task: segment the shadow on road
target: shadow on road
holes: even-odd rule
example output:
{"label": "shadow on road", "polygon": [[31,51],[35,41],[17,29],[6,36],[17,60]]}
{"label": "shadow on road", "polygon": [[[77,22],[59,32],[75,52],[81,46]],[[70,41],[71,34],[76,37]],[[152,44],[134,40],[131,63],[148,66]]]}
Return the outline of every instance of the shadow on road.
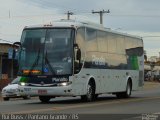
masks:
{"label": "shadow on road", "polygon": [[57,98],[53,99],[55,98],[51,99],[48,103],[41,103],[39,100],[38,98],[37,101],[38,102],[28,103],[25,104],[84,104],[88,103],[86,104],[91,103],[106,102],[116,101],[121,100],[125,100],[136,99],[140,97],[132,97],[125,99],[126,98],[122,99],[118,99],[117,97],[113,96],[106,96],[108,97],[104,96],[102,97],[98,97],[95,101],[89,102],[85,102],[81,101],[80,97],[74,97],[76,98],[72,97],[67,97],[65,100],[65,97],[61,98],[63,97],[59,98]]}

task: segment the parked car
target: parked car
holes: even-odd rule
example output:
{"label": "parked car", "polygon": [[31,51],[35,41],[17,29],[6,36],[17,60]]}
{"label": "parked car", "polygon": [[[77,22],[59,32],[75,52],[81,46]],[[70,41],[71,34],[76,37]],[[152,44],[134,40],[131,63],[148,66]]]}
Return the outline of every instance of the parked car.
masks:
{"label": "parked car", "polygon": [[15,79],[5,87],[2,89],[2,96],[4,101],[7,101],[11,98],[17,98],[22,97],[24,99],[29,99],[30,97],[31,96],[21,95],[19,89],[18,90],[19,85],[18,85],[20,78],[21,77],[18,77]]}

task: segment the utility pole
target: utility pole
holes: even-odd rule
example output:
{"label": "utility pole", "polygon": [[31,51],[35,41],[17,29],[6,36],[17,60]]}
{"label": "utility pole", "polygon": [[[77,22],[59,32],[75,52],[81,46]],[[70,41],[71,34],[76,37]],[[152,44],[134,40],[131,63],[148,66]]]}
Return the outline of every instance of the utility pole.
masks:
{"label": "utility pole", "polygon": [[109,10],[105,11],[105,10],[100,11],[96,11],[92,10],[92,14],[98,13],[99,15],[100,13],[100,24],[103,24],[103,14],[106,13],[110,13],[110,11]]}
{"label": "utility pole", "polygon": [[73,15],[73,12],[68,11],[66,14],[67,14],[67,19],[70,20],[70,15]]}

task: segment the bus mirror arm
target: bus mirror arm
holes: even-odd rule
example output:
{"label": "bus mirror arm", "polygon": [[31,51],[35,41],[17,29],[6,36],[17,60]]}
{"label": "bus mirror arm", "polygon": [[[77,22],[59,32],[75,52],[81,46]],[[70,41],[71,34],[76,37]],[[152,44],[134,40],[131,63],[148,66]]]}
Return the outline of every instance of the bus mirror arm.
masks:
{"label": "bus mirror arm", "polygon": [[13,46],[21,46],[21,43],[19,42],[15,42],[14,41]]}

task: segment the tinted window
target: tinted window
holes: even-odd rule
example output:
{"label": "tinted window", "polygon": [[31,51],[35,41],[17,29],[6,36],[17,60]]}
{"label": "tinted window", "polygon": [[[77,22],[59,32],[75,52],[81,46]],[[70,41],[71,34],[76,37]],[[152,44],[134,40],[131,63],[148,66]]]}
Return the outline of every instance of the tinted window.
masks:
{"label": "tinted window", "polygon": [[86,51],[98,51],[97,46],[97,34],[96,30],[89,28],[87,28],[86,31]]}
{"label": "tinted window", "polygon": [[137,38],[127,37],[125,37],[126,47],[126,51],[127,55],[132,56],[141,56],[143,53],[143,46],[142,48],[143,45],[141,40]]}
{"label": "tinted window", "polygon": [[85,28],[79,28],[77,31],[76,42],[79,46],[80,48],[84,48],[85,43],[84,45],[85,35]]}
{"label": "tinted window", "polygon": [[79,28],[77,31],[76,42],[78,45],[81,51],[81,62],[85,61],[84,60],[85,52],[85,42],[84,44],[85,40],[85,28]]}
{"label": "tinted window", "polygon": [[106,32],[100,31],[98,31],[97,34],[98,48],[100,52],[107,52],[108,50],[107,49],[107,45]]}
{"label": "tinted window", "polygon": [[125,47],[124,36],[119,35],[115,35],[118,36],[116,38],[117,42],[116,40],[117,44],[117,53],[120,54],[125,54]]}
{"label": "tinted window", "polygon": [[116,36],[114,34],[110,33],[107,34],[108,44],[108,52],[111,53],[116,53],[116,45],[117,47]]}

